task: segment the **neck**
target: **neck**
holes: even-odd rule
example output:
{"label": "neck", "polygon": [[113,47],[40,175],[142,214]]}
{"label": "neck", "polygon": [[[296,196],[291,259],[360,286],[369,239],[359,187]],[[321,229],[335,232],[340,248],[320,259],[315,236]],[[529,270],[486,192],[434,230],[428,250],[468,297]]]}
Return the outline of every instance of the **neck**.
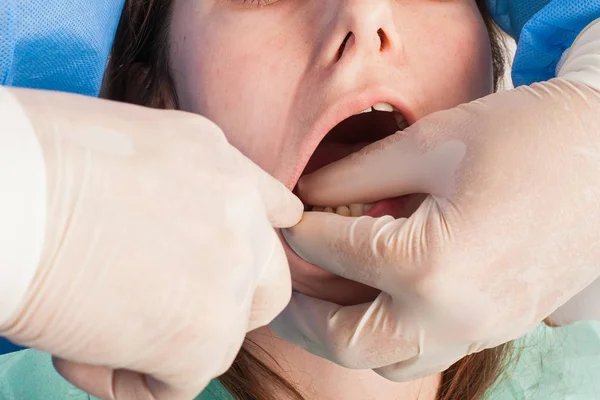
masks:
{"label": "neck", "polygon": [[306,400],[336,400],[342,398],[348,400],[362,400],[367,399],[390,400],[400,399],[413,400],[434,400],[440,383],[441,374],[419,380],[402,383],[391,382],[369,370],[350,370],[339,366],[319,357],[313,355],[299,347],[288,343],[279,338],[267,327],[263,327],[248,334],[248,337],[268,353],[270,357],[266,357],[256,354],[263,362],[293,385],[302,393]]}

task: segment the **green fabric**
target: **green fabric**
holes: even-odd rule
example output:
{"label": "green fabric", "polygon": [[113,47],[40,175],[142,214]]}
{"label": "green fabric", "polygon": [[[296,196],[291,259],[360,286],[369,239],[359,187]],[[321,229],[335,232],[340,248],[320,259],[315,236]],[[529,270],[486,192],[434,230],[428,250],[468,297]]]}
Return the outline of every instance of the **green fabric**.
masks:
{"label": "green fabric", "polygon": [[61,399],[68,400],[86,400],[94,398],[77,389],[65,381],[54,369],[49,355],[32,350],[25,350],[14,353],[0,356],[0,400],[20,400],[24,399],[33,400]]}
{"label": "green fabric", "polygon": [[[46,400],[50,399],[63,400],[100,400],[78,389],[62,378],[53,367],[50,355],[34,350],[25,350],[0,356],[0,400]],[[216,379],[206,389],[196,400],[234,400]]]}
{"label": "green fabric", "polygon": [[216,380],[214,380],[196,400],[234,400],[233,398],[221,384]]}
{"label": "green fabric", "polygon": [[504,372],[504,378],[488,393],[487,400],[591,400],[600,398],[600,322],[581,322],[566,327],[552,328],[542,325],[516,343],[514,355],[516,361]]}
{"label": "green fabric", "polygon": [[[600,323],[590,322],[583,322],[569,326],[553,329],[541,325],[516,343],[515,359],[503,378],[488,394],[485,400],[588,400],[600,398]],[[95,398],[75,388],[59,376],[53,369],[50,356],[34,350],[26,350],[15,353],[0,356],[0,400],[45,400],[50,399],[73,400],[90,400]],[[233,400],[218,382],[214,381],[196,400]]]}

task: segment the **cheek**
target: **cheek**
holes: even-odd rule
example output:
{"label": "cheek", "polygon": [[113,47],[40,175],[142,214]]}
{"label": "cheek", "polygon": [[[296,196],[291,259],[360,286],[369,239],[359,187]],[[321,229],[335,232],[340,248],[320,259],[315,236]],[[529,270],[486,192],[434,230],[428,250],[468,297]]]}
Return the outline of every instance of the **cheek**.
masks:
{"label": "cheek", "polygon": [[474,100],[489,94],[493,91],[493,74],[491,50],[488,33],[483,22],[479,24],[475,23],[462,26],[463,30],[456,32],[456,40],[450,41],[444,44],[445,49],[450,49],[449,54],[457,55],[447,61],[448,74],[447,78],[454,79],[459,82],[464,82],[461,92],[462,97],[461,102]]}
{"label": "cheek", "polygon": [[426,45],[417,47],[418,54],[415,58],[421,64],[417,71],[421,71],[420,81],[425,85],[423,89],[428,92],[424,97],[429,99],[429,104],[424,106],[431,111],[450,108],[462,103],[469,102],[492,93],[493,89],[493,73],[491,51],[488,32],[476,9],[476,14],[455,16],[460,23],[449,24],[443,20],[430,21],[429,29],[437,29],[438,34],[433,35],[429,34]]}
{"label": "cheek", "polygon": [[[177,43],[172,52],[172,64],[181,106],[184,110],[201,114],[218,124],[226,134],[229,142],[268,171],[273,168],[274,158],[285,139],[279,136],[286,121],[293,97],[293,89],[297,84],[292,77],[301,76],[293,55],[302,51],[282,33],[277,20],[272,18],[265,20],[262,24],[254,18],[251,25],[238,16],[234,22],[231,16],[225,15],[208,15],[200,21],[185,21],[185,15],[178,25],[191,27],[185,30],[174,26],[171,32],[172,43]],[[258,33],[257,26],[262,27]]]}

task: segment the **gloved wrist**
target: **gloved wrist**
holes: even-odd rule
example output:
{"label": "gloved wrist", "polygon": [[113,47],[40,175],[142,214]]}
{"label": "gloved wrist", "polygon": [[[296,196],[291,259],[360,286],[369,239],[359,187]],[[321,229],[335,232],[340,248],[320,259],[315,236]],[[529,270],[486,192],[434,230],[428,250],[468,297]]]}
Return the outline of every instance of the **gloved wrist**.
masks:
{"label": "gloved wrist", "polygon": [[556,69],[556,76],[573,82],[579,82],[600,91],[600,18],[594,21],[583,30],[569,49],[565,51]]}
{"label": "gloved wrist", "polygon": [[46,220],[46,182],[44,158],[38,138],[20,103],[9,89],[0,87],[0,122],[4,127],[0,136],[0,186],[2,195],[0,197],[0,335],[3,326],[17,310],[34,278],[40,259],[44,241]]}

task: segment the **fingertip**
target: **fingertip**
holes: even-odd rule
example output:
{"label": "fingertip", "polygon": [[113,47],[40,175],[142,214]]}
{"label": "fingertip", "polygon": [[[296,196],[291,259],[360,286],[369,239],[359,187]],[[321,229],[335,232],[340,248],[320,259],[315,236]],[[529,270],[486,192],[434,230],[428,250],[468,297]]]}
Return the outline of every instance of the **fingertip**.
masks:
{"label": "fingertip", "polygon": [[267,217],[272,226],[276,228],[281,228],[293,226],[301,220],[304,207],[301,200],[289,189],[282,183],[240,153],[239,161],[241,168],[246,170],[247,174],[244,182],[258,192],[259,198],[266,212]]}
{"label": "fingertip", "polygon": [[278,181],[275,181],[275,187],[263,194],[263,201],[266,207],[268,219],[272,226],[276,228],[287,228],[296,225],[302,218],[304,210],[304,205],[298,197]]}
{"label": "fingertip", "polygon": [[[299,180],[296,187],[296,192],[299,197],[305,204],[314,205],[321,205],[336,204],[335,200],[340,191],[339,189],[345,185],[339,183],[343,181],[336,179],[338,174],[335,168],[331,169],[329,165],[312,173],[302,176]],[[333,164],[334,168],[336,163]]]}
{"label": "fingertip", "polygon": [[312,180],[311,173],[303,176],[299,179],[295,189],[295,194],[305,202],[308,204],[312,204],[310,195],[312,194],[311,187]]}
{"label": "fingertip", "polygon": [[455,362],[438,364],[431,366],[425,366],[421,364],[418,356],[415,356],[408,359],[385,367],[374,369],[374,372],[387,379],[394,382],[409,382],[428,378],[441,373],[449,369]]}

